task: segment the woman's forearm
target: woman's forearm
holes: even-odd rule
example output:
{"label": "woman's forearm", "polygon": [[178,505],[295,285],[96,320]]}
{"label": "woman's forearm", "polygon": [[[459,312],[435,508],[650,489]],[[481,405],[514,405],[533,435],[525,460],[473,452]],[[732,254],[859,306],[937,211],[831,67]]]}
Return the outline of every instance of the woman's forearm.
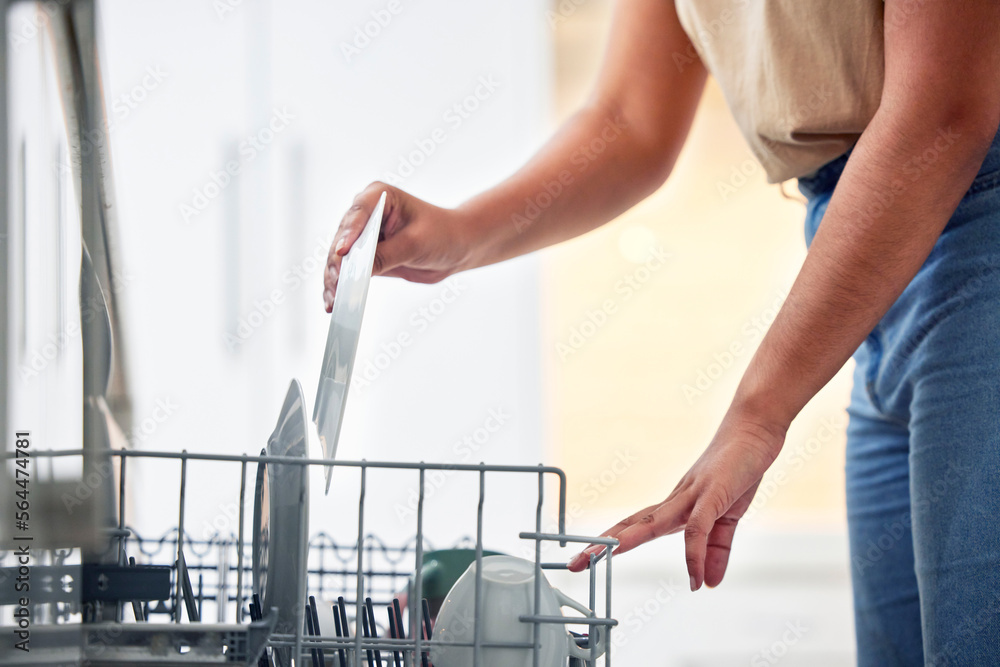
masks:
{"label": "woman's forearm", "polygon": [[463,204],[459,209],[472,227],[469,232],[486,241],[475,244],[477,251],[470,259],[470,268],[498,262],[581,235],[613,219],[646,197],[662,184],[670,172],[687,134],[688,126],[676,128],[676,140],[665,145],[647,140],[623,113],[611,107],[591,105],[576,113],[531,161],[505,181]]}

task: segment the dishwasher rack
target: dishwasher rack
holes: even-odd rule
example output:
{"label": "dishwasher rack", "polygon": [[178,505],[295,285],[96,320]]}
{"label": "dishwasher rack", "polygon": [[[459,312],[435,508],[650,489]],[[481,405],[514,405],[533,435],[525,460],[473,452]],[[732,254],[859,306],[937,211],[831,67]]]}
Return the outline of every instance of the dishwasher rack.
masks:
{"label": "dishwasher rack", "polygon": [[[33,577],[49,594],[33,597],[33,645],[30,653],[9,650],[10,641],[0,645],[0,663],[7,665],[117,665],[272,664],[281,651],[298,665],[357,667],[402,665],[427,667],[434,634],[419,631],[429,625],[426,603],[422,606],[424,554],[435,548],[425,532],[424,512],[429,473],[443,470],[478,483],[476,522],[454,546],[476,552],[476,620],[490,601],[481,599],[484,515],[488,479],[501,475],[519,476],[538,489],[533,528],[517,536],[534,556],[535,610],[518,620],[532,625],[533,642],[484,642],[481,622],[475,622],[473,642],[448,644],[470,647],[477,667],[486,648],[531,649],[535,666],[539,666],[541,624],[583,626],[588,636],[602,641],[577,640],[578,645],[589,646],[590,660],[568,659],[568,665],[611,665],[613,619],[611,612],[612,556],[590,557],[588,607],[595,612],[589,616],[544,616],[539,609],[542,571],[565,569],[564,563],[543,562],[544,544],[618,544],[614,539],[566,534],[566,475],[556,467],[351,461],[285,457],[120,450],[103,451],[115,472],[108,486],[116,490],[117,525],[107,526],[108,550],[98,560],[96,576],[91,556],[73,547],[33,551]],[[250,531],[246,528],[253,513],[255,464],[333,466],[335,475],[353,475],[360,490],[356,499],[357,531],[347,535],[313,532],[307,541],[306,594],[297,607],[302,617],[294,631],[277,632],[274,614],[252,614]],[[413,476],[416,486],[415,535],[400,543],[388,543],[365,527],[369,475],[386,469]],[[142,461],[180,471],[176,500],[177,524],[158,537],[143,536],[130,522],[125,500],[133,495],[128,473]],[[226,466],[225,478],[239,481],[237,529],[194,538],[184,526],[193,493],[187,481],[193,469],[207,464]],[[340,599],[354,619],[369,619],[366,602],[384,610],[403,592],[407,621],[389,638],[383,629],[335,636],[313,632],[309,617],[309,599]],[[0,552],[0,592],[17,571],[13,552]],[[42,459],[83,458],[83,450],[34,452],[32,464],[38,469]],[[144,600],[134,589],[155,577],[167,594]],[[12,600],[0,594],[0,632],[9,633]],[[557,531],[544,532],[545,516],[556,519]],[[103,575],[106,594],[94,596]],[[138,567],[144,574],[127,572],[130,566]],[[606,647],[599,656],[598,642]]]}

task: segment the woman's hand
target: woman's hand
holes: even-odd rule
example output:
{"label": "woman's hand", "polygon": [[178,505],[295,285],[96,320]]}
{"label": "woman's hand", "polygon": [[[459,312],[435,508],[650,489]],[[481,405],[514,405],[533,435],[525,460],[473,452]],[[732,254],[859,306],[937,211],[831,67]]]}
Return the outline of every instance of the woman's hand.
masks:
{"label": "woman's hand", "polygon": [[[709,446],[663,502],[646,508],[625,519],[602,535],[620,540],[614,555],[626,552],[658,537],[684,530],[687,568],[690,576],[691,589],[695,590],[705,583],[710,586],[717,586],[724,576],[737,523],[748,508],[764,473],[778,455],[783,444],[786,428],[765,424],[751,415],[749,410],[731,408]],[[605,547],[598,545],[590,547],[569,562],[570,571],[580,571],[586,568],[590,553],[600,553]]]}
{"label": "woman's hand", "polygon": [[469,252],[464,235],[460,214],[455,210],[436,207],[394,187],[375,181],[358,195],[343,218],[330,250],[324,275],[324,301],[327,312],[331,312],[338,281],[341,262],[359,236],[383,192],[387,195],[372,274],[400,277],[414,282],[425,283],[437,282],[464,268]]}

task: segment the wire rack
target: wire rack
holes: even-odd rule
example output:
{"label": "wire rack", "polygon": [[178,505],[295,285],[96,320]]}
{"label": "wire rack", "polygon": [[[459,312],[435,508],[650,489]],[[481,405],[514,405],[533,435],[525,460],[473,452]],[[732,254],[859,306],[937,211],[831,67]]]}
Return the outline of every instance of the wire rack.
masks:
{"label": "wire rack", "polygon": [[[549,667],[540,659],[544,624],[580,627],[577,643],[587,649],[589,658],[563,660],[568,665],[610,665],[614,620],[611,613],[612,557],[590,557],[588,616],[543,615],[540,606],[543,571],[565,569],[565,564],[543,562],[545,543],[616,544],[612,539],[566,534],[566,476],[556,467],[349,461],[329,461],[292,457],[206,454],[118,450],[105,453],[112,463],[118,525],[107,526],[109,552],[98,558],[72,546],[35,551],[33,580],[48,593],[33,596],[33,652],[20,654],[0,646],[0,664],[29,664],[146,665],[223,664],[354,667],[399,665],[430,667],[435,643],[469,647],[473,667],[484,665],[490,650],[520,650],[516,664]],[[278,626],[274,611],[262,610],[253,593],[251,517],[255,503],[254,467],[259,465],[334,466],[337,474],[353,476],[359,490],[356,500],[356,530],[347,534],[303,531],[306,587],[296,606],[294,627]],[[534,524],[517,536],[534,556],[534,611],[519,615],[518,622],[530,624],[532,641],[486,641],[480,617],[489,601],[482,592],[484,508],[491,477],[515,475],[537,487]],[[446,643],[434,637],[423,587],[424,556],[435,548],[424,521],[429,476],[434,470],[465,476],[479,488],[474,524],[460,527],[466,536],[448,546],[467,549],[476,564],[474,634],[468,641]],[[131,524],[123,498],[134,497],[128,473],[142,461],[179,472],[176,525],[155,537]],[[188,488],[191,471],[208,464],[226,466],[221,477],[240,480],[235,530],[195,537],[185,528],[189,502],[198,491]],[[370,475],[383,469],[414,476],[416,533],[400,543],[389,543],[365,525],[379,522],[366,513]],[[0,592],[17,572],[12,552],[0,552]],[[317,608],[333,601],[336,633],[319,621]],[[83,457],[83,450],[35,452],[35,458]],[[13,617],[7,607],[13,601],[0,595],[4,625]],[[161,595],[147,594],[141,587],[156,579]],[[555,519],[556,532],[544,532],[546,512]],[[87,562],[99,561],[97,574]]]}

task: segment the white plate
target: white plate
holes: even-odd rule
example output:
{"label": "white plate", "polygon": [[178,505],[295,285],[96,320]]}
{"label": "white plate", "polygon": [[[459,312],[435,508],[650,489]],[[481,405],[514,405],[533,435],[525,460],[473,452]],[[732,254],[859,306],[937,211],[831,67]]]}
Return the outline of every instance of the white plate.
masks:
{"label": "white plate", "polygon": [[[385,202],[387,194],[383,193],[359,237],[342,262],[314,409],[313,417],[325,458],[332,461],[335,457],[345,404],[356,352]],[[329,492],[332,467],[325,467],[326,492]]]}
{"label": "white plate", "polygon": [[[305,599],[308,528],[308,471],[304,465],[259,463],[257,474],[254,513],[253,556],[253,592],[260,596],[263,615],[267,615],[272,607],[278,609],[278,617],[275,632],[295,634],[297,625],[303,622],[300,604]],[[293,379],[288,390],[276,427],[268,441],[265,453],[270,456],[307,457],[308,445],[308,422],[301,385]],[[275,662],[281,667],[291,665],[291,649],[274,649]]]}

